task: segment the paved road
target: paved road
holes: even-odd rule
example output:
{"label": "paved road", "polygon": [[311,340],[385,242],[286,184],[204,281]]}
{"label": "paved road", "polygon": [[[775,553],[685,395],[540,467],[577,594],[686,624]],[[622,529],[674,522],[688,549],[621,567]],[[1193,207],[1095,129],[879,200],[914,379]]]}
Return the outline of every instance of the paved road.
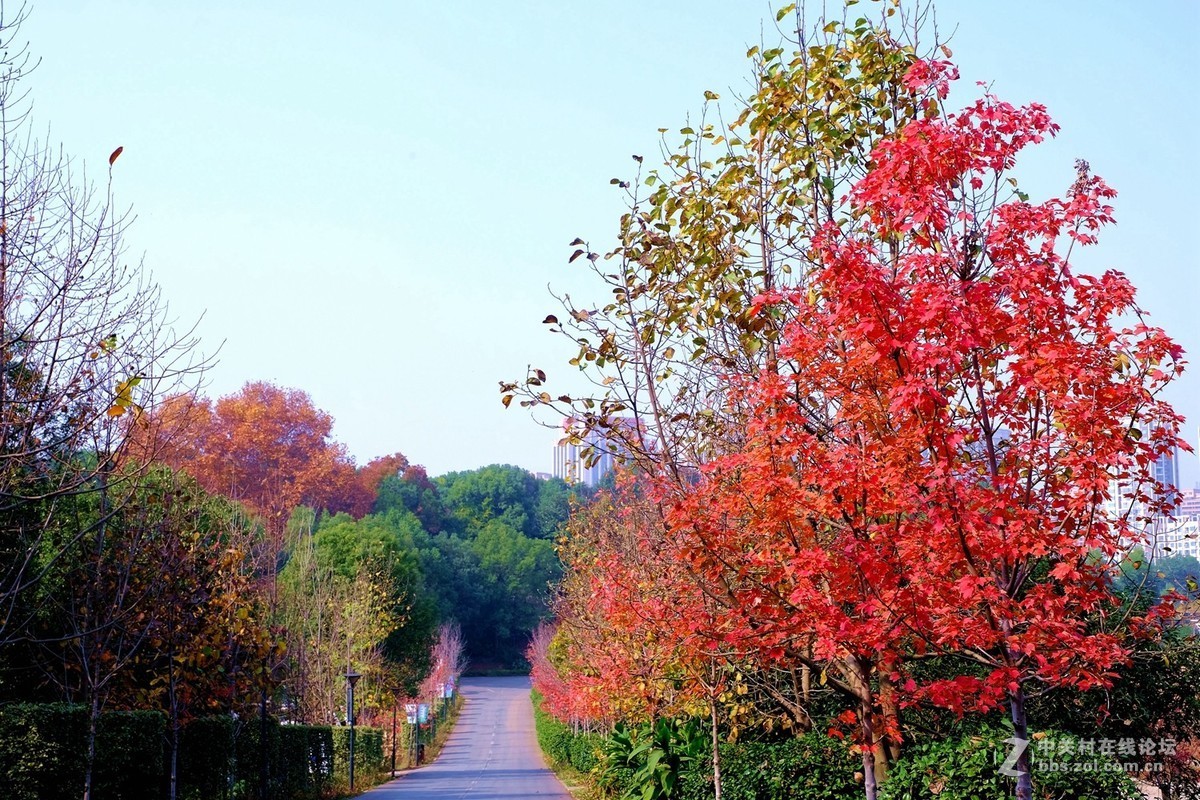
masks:
{"label": "paved road", "polygon": [[369,800],[456,800],[461,797],[476,800],[514,800],[531,797],[570,800],[571,796],[544,763],[535,736],[528,678],[522,677],[468,678],[462,680],[461,689],[466,701],[451,736],[437,761],[362,794]]}

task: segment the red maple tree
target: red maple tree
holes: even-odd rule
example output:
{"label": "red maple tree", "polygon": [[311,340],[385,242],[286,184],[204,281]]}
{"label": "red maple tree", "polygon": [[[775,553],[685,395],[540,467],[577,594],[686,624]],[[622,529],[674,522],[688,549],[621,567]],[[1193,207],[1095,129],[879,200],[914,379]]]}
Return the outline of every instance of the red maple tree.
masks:
{"label": "red maple tree", "polygon": [[[818,665],[835,666],[859,698],[867,798],[874,798],[879,734],[897,735],[882,692],[971,712],[1007,706],[1018,737],[1027,737],[1025,705],[1029,685],[1069,685],[1084,689],[1106,685],[1130,650],[1112,622],[1119,609],[1108,580],[1111,560],[1140,539],[1138,519],[1105,513],[1116,487],[1133,487],[1146,515],[1163,510],[1166,495],[1150,476],[1153,460],[1177,445],[1178,417],[1157,393],[1181,368],[1181,350],[1160,330],[1146,324],[1128,280],[1120,273],[1080,274],[1069,265],[1075,248],[1095,243],[1098,229],[1112,221],[1112,190],[1079,161],[1076,179],[1064,197],[1031,204],[1007,176],[1019,151],[1057,131],[1043,106],[1014,107],[987,94],[955,115],[938,111],[955,68],[947,62],[923,61],[913,66],[904,82],[927,95],[929,113],[874,149],[871,170],[851,191],[852,219],[826,225],[813,244],[814,270],[798,290],[759,297],[759,312],[787,320],[777,371],[742,380],[735,399],[751,409],[745,443],[707,466],[697,485],[672,491],[670,525],[684,541],[688,568],[724,590],[726,632],[781,658],[801,653]],[[919,686],[904,670],[906,661],[932,654],[955,656],[964,667],[956,677]],[[1027,753],[1019,763],[1018,799],[1032,792]],[[1159,606],[1139,621],[1146,629],[1171,610]]]}

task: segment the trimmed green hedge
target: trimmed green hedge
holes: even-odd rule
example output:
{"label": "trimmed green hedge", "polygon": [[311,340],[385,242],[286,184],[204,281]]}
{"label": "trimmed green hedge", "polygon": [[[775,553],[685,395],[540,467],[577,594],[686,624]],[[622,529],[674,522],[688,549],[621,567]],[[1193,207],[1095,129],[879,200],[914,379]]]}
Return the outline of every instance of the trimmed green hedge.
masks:
{"label": "trimmed green hedge", "polygon": [[[741,742],[720,744],[723,800],[856,800],[862,796],[861,758],[851,753],[846,743],[817,732],[797,738],[772,742]],[[908,745],[879,791],[881,800],[970,800],[1011,797],[1015,788],[1012,779],[999,772],[1010,751],[1005,731],[987,728],[954,738]],[[1080,755],[1077,738],[1064,734],[1052,733],[1032,744],[1036,753],[1054,752],[1053,765],[1042,764],[1034,755],[1034,795],[1037,800],[1140,800],[1141,794],[1110,757]],[[598,734],[578,733],[542,710],[538,694],[533,693],[537,738],[548,760],[555,766],[568,765],[583,773],[592,772],[598,784],[615,797],[633,790],[634,770],[596,760],[607,738]],[[703,756],[682,768],[670,797],[674,800],[708,800],[714,796],[710,746]]]}
{"label": "trimmed green hedge", "polygon": [[[87,721],[87,710],[82,706],[16,704],[0,707],[0,785],[6,789],[5,800],[75,800],[81,792],[84,780]],[[164,724],[162,716],[154,712],[117,712],[102,715],[97,732],[93,779],[93,797],[97,800],[138,800],[159,795],[163,782],[163,756]]]}
{"label": "trimmed green hedge", "polygon": [[288,725],[280,727],[280,753],[279,796],[291,800],[315,800],[330,793],[333,787],[334,763],[334,730],[327,726]]}
{"label": "trimmed green hedge", "polygon": [[[880,792],[880,800],[974,800],[979,797],[1011,797],[1015,789],[1014,779],[1000,773],[1000,767],[1011,751],[1007,731],[986,729],[980,733],[946,740],[910,745],[892,769]],[[1032,753],[1034,798],[1053,800],[1141,800],[1142,796],[1128,776],[1116,769],[1117,765],[1110,757],[1077,754],[1078,738],[1069,735],[1053,733],[1033,745],[1055,752],[1053,768],[1039,769],[1039,758]],[[1046,742],[1054,742],[1056,746],[1048,747]]]}
{"label": "trimmed green hedge", "polygon": [[[850,753],[845,743],[820,733],[811,733],[798,738],[772,742],[741,742],[720,744],[720,761],[723,800],[839,800],[862,797],[862,784],[854,779],[862,767],[861,758]],[[681,775],[678,794],[681,800],[705,800],[714,796],[711,755],[710,747],[704,758]]]}
{"label": "trimmed green hedge", "polygon": [[[87,710],[81,706],[17,704],[0,707],[0,796],[5,800],[76,800],[81,794],[84,777]],[[261,767],[261,722],[257,719],[236,720],[228,715],[195,719],[181,729],[177,765],[177,795],[180,800],[257,800]],[[166,724],[162,715],[156,712],[108,712],[101,716],[97,739],[93,789],[94,800],[142,800],[166,797],[169,772]],[[348,729],[323,726],[284,725],[267,720],[268,795],[274,800],[320,800],[346,790],[348,783]],[[382,729],[361,727],[356,729],[356,789],[368,787],[385,778]]]}
{"label": "trimmed green hedge", "polygon": [[[383,730],[378,728],[355,727],[355,782],[357,788],[373,785],[386,775],[384,768],[383,743]],[[349,728],[332,728],[333,773],[339,787],[348,786]]]}
{"label": "trimmed green hedge", "polygon": [[536,690],[532,693],[535,721],[535,729],[540,748],[549,762],[554,766],[569,766],[582,773],[587,773],[597,766],[605,737],[601,734],[593,733],[576,733],[567,725],[558,720],[541,708],[541,695]]}
{"label": "trimmed green hedge", "polygon": [[235,726],[232,716],[225,715],[199,718],[188,723],[180,732],[179,751],[177,762],[177,794],[180,800],[205,800],[227,797],[232,789],[231,777],[235,766]]}

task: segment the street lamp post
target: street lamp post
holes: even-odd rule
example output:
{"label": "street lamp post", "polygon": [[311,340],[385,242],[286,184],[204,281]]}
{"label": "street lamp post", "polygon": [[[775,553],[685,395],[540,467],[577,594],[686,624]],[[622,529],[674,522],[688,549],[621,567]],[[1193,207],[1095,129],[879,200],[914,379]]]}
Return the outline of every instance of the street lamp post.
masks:
{"label": "street lamp post", "polygon": [[345,676],[347,683],[347,717],[349,724],[348,769],[349,789],[352,793],[354,789],[354,772],[355,760],[354,756],[355,730],[354,689],[361,675],[348,666]]}
{"label": "street lamp post", "polygon": [[396,747],[397,725],[399,698],[394,696],[393,702],[392,738],[391,745],[391,775],[394,779],[396,771]]}

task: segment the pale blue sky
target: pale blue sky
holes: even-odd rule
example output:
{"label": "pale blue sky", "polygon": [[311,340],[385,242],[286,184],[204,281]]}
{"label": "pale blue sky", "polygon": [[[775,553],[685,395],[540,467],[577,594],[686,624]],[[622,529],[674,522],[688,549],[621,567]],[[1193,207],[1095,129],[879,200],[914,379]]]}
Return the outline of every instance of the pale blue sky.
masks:
{"label": "pale blue sky", "polygon": [[[539,323],[554,307],[546,285],[588,296],[581,269],[567,266],[568,242],[578,235],[607,246],[622,206],[608,179],[629,174],[630,154],[656,155],[659,127],[678,128],[700,107],[704,90],[743,90],[748,76],[747,46],[777,39],[767,3],[724,0],[584,2],[346,2],[280,1],[37,0],[21,35],[43,62],[30,79],[37,127],[98,172],[117,144],[126,148],[115,170],[116,196],[139,216],[126,238],[131,254],[144,254],[181,320],[205,314],[200,330],[210,350],[225,341],[208,393],[222,395],[255,378],[303,389],[336,418],[335,433],[360,461],[399,450],[436,473],[502,461],[548,472],[554,438],[519,410],[502,410],[496,382],[522,374],[527,363],[562,372],[569,356]],[[1080,156],[1119,191],[1117,221],[1085,263],[1124,270],[1140,288],[1143,305],[1193,354],[1200,352],[1200,259],[1196,256],[1199,1],[1178,0],[1149,4],[1110,0],[945,0],[936,4],[942,32],[959,27],[951,43],[965,86],[986,79],[1005,100],[1044,102],[1063,130],[1056,141],[1033,150],[1022,166],[1023,183],[1036,199],[1064,191]],[[1170,395],[1189,418],[1187,438],[1194,443],[1200,415],[1198,364]],[[1200,479],[1194,456],[1184,458],[1184,486]]]}

